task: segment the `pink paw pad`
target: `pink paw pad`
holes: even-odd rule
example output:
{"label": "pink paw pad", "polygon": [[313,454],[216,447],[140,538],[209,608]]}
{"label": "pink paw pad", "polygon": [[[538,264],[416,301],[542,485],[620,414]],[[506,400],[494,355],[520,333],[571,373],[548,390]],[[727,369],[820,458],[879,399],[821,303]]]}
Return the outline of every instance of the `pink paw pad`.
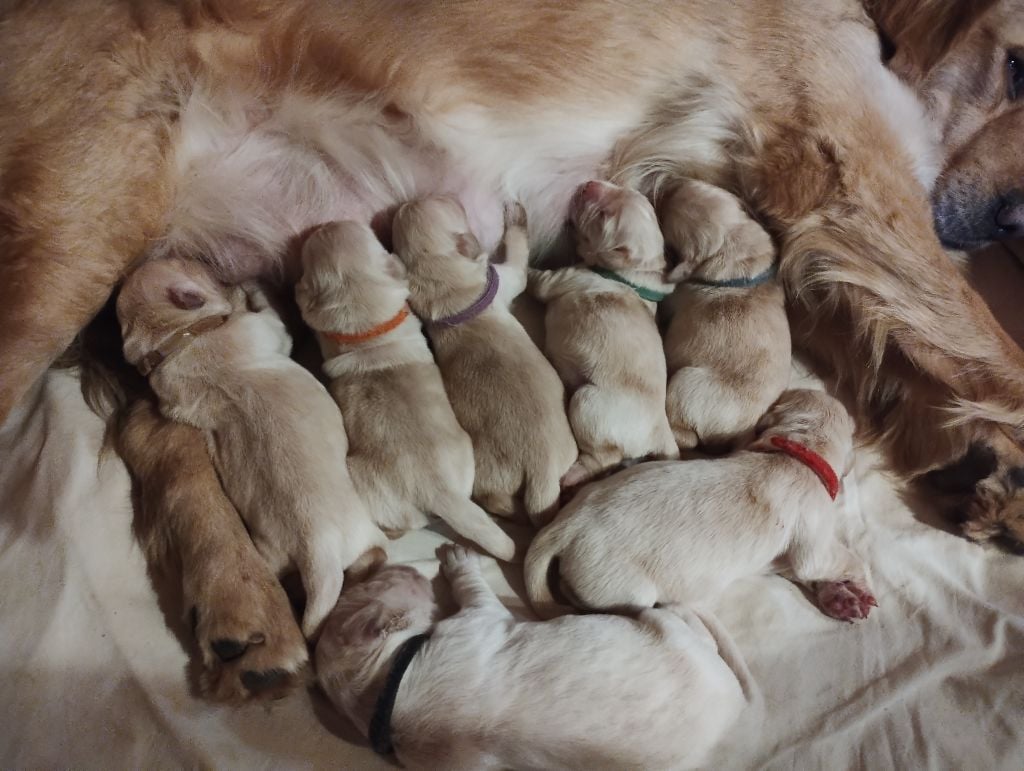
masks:
{"label": "pink paw pad", "polygon": [[817,595],[820,608],[827,615],[833,618],[850,622],[866,619],[872,607],[877,607],[877,602],[869,590],[852,581],[820,582],[817,591]]}

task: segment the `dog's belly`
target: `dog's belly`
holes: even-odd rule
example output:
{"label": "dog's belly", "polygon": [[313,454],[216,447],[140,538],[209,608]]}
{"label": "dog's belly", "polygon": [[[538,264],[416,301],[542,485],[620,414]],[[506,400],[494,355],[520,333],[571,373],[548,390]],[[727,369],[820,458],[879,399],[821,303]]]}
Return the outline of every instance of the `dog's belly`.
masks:
{"label": "dog's belly", "polygon": [[473,230],[488,249],[496,246],[503,232],[503,204],[517,198],[529,213],[531,241],[541,248],[553,242],[563,228],[569,200],[578,185],[597,176],[618,135],[628,128],[626,118],[563,133],[530,126],[518,132],[465,112],[429,122],[342,96],[327,98],[288,96],[272,111],[242,94],[196,92],[183,107],[175,151],[176,194],[169,214],[167,236],[154,244],[153,255],[180,254],[208,259],[229,281],[294,268],[298,244],[310,229],[327,221],[349,219],[372,223],[385,243],[389,243],[390,215],[397,204],[432,193],[457,196],[465,208]]}

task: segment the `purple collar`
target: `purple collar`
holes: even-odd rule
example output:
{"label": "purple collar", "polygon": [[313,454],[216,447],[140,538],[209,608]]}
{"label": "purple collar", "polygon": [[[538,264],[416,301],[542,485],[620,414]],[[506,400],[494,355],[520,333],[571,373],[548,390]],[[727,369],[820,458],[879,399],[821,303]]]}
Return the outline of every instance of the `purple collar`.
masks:
{"label": "purple collar", "polygon": [[488,264],[487,283],[485,288],[480,297],[465,309],[452,315],[428,322],[433,326],[454,327],[472,320],[478,316],[491,305],[496,296],[499,285],[499,279],[497,270],[492,264]]}

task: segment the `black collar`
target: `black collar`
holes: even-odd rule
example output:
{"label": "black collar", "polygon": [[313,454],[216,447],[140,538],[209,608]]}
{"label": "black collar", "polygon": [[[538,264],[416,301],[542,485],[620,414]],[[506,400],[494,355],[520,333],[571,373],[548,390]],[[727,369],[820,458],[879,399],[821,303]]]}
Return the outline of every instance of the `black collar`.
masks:
{"label": "black collar", "polygon": [[383,688],[377,700],[374,712],[369,723],[369,738],[372,749],[381,756],[389,756],[394,750],[391,735],[391,719],[397,694],[403,678],[413,659],[430,637],[425,633],[411,637],[402,644],[395,655],[393,664],[388,674]]}

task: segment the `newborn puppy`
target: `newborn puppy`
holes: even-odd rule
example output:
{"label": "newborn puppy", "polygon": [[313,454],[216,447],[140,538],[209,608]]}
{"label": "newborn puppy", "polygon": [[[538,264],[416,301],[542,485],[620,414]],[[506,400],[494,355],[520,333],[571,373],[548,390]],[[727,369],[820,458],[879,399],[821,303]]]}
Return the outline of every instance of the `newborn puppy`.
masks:
{"label": "newborn puppy", "polygon": [[[147,262],[127,279],[116,303],[123,334],[125,358],[147,376],[165,417],[205,430],[224,490],[242,516],[261,555],[278,575],[292,567],[299,571],[308,597],[301,628],[307,637],[313,636],[338,597],[345,569],[363,570],[369,562],[383,559],[384,536],[373,523],[353,487],[346,465],[347,442],[341,416],[327,392],[311,374],[288,357],[291,342],[282,322],[259,291],[222,288],[197,261],[170,259]],[[247,311],[247,299],[255,311]]]}
{"label": "newborn puppy", "polygon": [[788,385],[791,366],[791,337],[785,310],[783,290],[775,275],[776,252],[768,234],[746,214],[739,201],[727,192],[698,181],[685,181],[670,193],[658,206],[662,228],[668,246],[679,258],[668,278],[681,282],[666,304],[671,317],[664,342],[669,378],[667,401],[668,417],[680,449],[703,447],[726,449],[746,439],[755,424]]}
{"label": "newborn puppy", "polygon": [[743,661],[723,640],[721,657],[714,636],[694,613],[676,615],[665,609],[646,609],[635,619],[616,616],[567,616],[548,622],[516,622],[481,576],[478,558],[462,547],[446,545],[440,552],[442,567],[460,611],[435,625],[437,610],[427,580],[410,567],[388,566],[364,583],[347,589],[327,622],[315,654],[319,680],[326,694],[382,755],[394,752],[404,767],[431,769],[531,768],[556,769],[611,768],[678,769],[697,767],[735,722],[746,702],[743,685],[751,685]]}
{"label": "newborn puppy", "polygon": [[839,476],[852,464],[852,420],[839,402],[823,392],[796,389],[785,393],[759,424],[760,435],[746,450],[722,459],[640,464],[584,489],[530,545],[525,564],[526,589],[537,613],[548,615],[556,610],[551,580],[560,575],[560,592],[573,604],[588,610],[639,610],[661,604],[697,605],[716,596],[738,578],[767,572],[775,560],[785,557],[795,579],[816,593],[821,609],[832,617],[851,621],[865,618],[874,604],[862,563],[836,537],[836,521],[840,511],[833,501],[839,488]]}
{"label": "newborn puppy", "polygon": [[513,299],[525,288],[528,252],[523,208],[517,205],[507,209],[503,264],[492,264],[469,229],[464,210],[455,199],[435,196],[401,206],[393,220],[393,238],[396,251],[408,269],[411,308],[423,319],[455,415],[472,440],[476,467],[473,496],[485,509],[497,515],[511,516],[521,502],[534,525],[547,521],[559,500],[560,480],[577,458],[576,444],[565,413],[563,387],[556,373],[508,309]]}
{"label": "newborn puppy", "polygon": [[653,457],[664,459],[678,457],[678,449],[666,413],[666,359],[655,318],[656,305],[672,289],[665,281],[664,242],[652,204],[639,192],[603,182],[591,181],[579,188],[570,211],[582,266],[549,271],[530,270],[529,293],[546,304],[546,352],[571,395],[568,416],[580,450],[579,460],[562,480],[563,486],[575,486],[619,465],[625,459]]}
{"label": "newborn puppy", "polygon": [[367,224],[338,222],[320,227],[306,240],[302,252],[303,274],[295,293],[305,322],[317,331],[332,395],[342,411],[349,441],[348,467],[356,487],[377,524],[391,535],[426,526],[428,513],[442,518],[457,532],[503,560],[512,559],[515,543],[471,499],[474,471],[472,441],[456,420],[418,319],[407,309],[408,288],[402,263],[382,247]]}

